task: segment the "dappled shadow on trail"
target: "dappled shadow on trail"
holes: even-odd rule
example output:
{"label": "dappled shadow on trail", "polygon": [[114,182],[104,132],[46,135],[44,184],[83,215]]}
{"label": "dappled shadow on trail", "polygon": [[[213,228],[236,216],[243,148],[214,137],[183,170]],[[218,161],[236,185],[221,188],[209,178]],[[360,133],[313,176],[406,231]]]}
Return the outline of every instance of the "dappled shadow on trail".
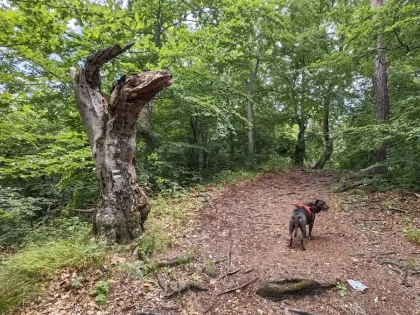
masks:
{"label": "dappled shadow on trail", "polygon": [[[207,205],[192,215],[184,236],[178,246],[155,258],[170,257],[193,251],[197,254],[197,262],[188,265],[159,270],[161,276],[172,283],[187,281],[199,283],[210,290],[203,292],[191,291],[166,299],[155,279],[144,280],[130,278],[126,272],[114,272],[116,283],[112,284],[108,304],[100,308],[83,292],[76,293],[65,291],[60,283],[55,283],[58,293],[51,297],[49,302],[41,301],[42,305],[26,308],[22,314],[154,314],[171,315],[218,314],[222,315],[289,314],[284,306],[307,310],[317,314],[357,315],[420,314],[420,272],[413,272],[420,269],[420,248],[407,242],[403,235],[404,220],[408,213],[391,213],[383,210],[384,198],[390,198],[389,194],[366,194],[362,197],[344,194],[332,194],[330,188],[335,179],[334,173],[302,170],[293,170],[283,173],[267,173],[245,182],[241,182],[221,190],[214,187],[205,192]],[[322,294],[307,296],[297,300],[269,301],[258,296],[255,292],[261,281],[270,278],[308,278],[329,283],[344,282],[348,279],[357,280],[368,286],[367,293],[362,293],[341,285],[340,291],[334,288]],[[288,248],[288,221],[294,204],[307,202],[322,198],[330,207],[330,211],[317,215],[313,232],[313,240],[307,241],[305,251],[300,250],[297,239],[293,250]],[[403,197],[404,206],[414,208],[418,201]],[[234,290],[224,294],[228,289],[241,287],[258,276],[258,280],[240,290]],[[218,276],[212,278],[203,273],[205,267],[211,268]],[[417,206],[417,215],[412,212],[409,217],[419,225],[420,211]]]}
{"label": "dappled shadow on trail", "polygon": [[[201,213],[198,226],[186,235],[184,248],[196,248],[200,255],[201,261],[220,261],[227,257],[231,258],[215,265],[221,273],[241,268],[241,270],[254,269],[250,274],[238,273],[229,277],[229,281],[213,280],[211,293],[192,293],[184,296],[183,301],[185,314],[199,314],[213,305],[208,313],[219,314],[282,314],[279,302],[268,302],[260,298],[254,293],[256,284],[240,293],[234,293],[215,301],[210,298],[211,294],[242,283],[256,275],[261,279],[272,278],[304,277],[329,282],[344,281],[348,279],[358,280],[370,287],[366,293],[354,292],[347,288],[346,296],[342,297],[334,289],[321,296],[306,297],[297,301],[288,301],[291,305],[320,314],[357,314],[357,310],[362,308],[369,314],[396,314],[401,313],[420,314],[418,293],[420,288],[418,278],[411,279],[412,288],[401,285],[402,276],[379,264],[376,258],[382,253],[393,251],[408,258],[409,252],[415,252],[416,248],[402,239],[400,227],[393,223],[393,228],[370,232],[362,231],[355,223],[367,217],[380,218],[383,214],[355,209],[349,212],[337,211],[334,198],[329,189],[334,180],[332,173],[297,170],[285,173],[269,173],[248,182],[238,184],[222,193]],[[300,250],[297,239],[293,250],[288,248],[288,222],[295,203],[309,202],[316,199],[323,199],[330,207],[330,211],[317,215],[313,232],[314,238],[306,243],[306,251]]]}

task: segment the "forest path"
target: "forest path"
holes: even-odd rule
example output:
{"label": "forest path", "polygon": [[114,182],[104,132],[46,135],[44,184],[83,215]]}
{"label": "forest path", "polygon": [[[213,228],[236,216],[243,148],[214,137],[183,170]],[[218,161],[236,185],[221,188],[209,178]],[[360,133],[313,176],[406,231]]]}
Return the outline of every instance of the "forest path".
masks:
{"label": "forest path", "polygon": [[[100,307],[86,294],[105,273],[93,270],[84,276],[86,283],[82,288],[71,288],[68,281],[79,276],[76,270],[61,275],[65,281],[54,281],[43,298],[23,309],[22,314],[80,314],[95,315],[116,314],[139,315],[185,315],[206,314],[221,315],[290,314],[283,306],[306,310],[318,315],[375,315],[420,314],[420,247],[407,242],[403,234],[407,213],[383,211],[383,205],[391,199],[410,211],[410,218],[419,225],[420,211],[417,197],[408,195],[393,195],[389,193],[368,193],[358,196],[347,194],[333,194],[330,189],[334,179],[334,173],[297,170],[291,170],[283,173],[266,173],[251,180],[240,182],[220,190],[215,187],[205,192],[209,201],[204,208],[192,214],[185,233],[178,246],[162,253],[160,258],[177,256],[193,250],[197,255],[197,260],[192,264],[159,270],[160,276],[172,285],[186,281],[198,282],[210,290],[203,292],[188,292],[165,299],[156,279],[140,279],[129,276],[139,272],[138,262],[129,262],[124,271],[117,271],[128,260],[124,255],[112,258],[115,268],[106,268],[117,281],[110,285],[111,289],[106,305]],[[297,277],[308,278],[326,282],[357,280],[368,286],[367,292],[363,293],[347,288],[344,297],[334,288],[320,295],[274,302],[259,297],[255,292],[261,281],[270,278],[293,278]],[[307,251],[302,251],[296,239],[294,249],[288,249],[288,220],[295,203],[308,202],[315,199],[323,199],[331,209],[316,216],[312,240],[306,242]],[[211,278],[203,273],[204,266],[210,266],[222,275],[231,270],[241,270],[225,278]],[[243,289],[218,296],[221,292],[248,282],[257,277],[257,281]],[[408,274],[404,285],[404,270],[418,270],[418,274]],[[203,198],[201,192],[197,198]],[[251,268],[251,272],[243,273]]]}
{"label": "forest path", "polygon": [[[181,248],[196,248],[202,263],[210,260],[219,261],[230,255],[230,267],[227,260],[215,265],[223,275],[227,270],[242,269],[237,274],[230,276],[228,280],[211,280],[208,292],[186,293],[178,301],[181,314],[202,314],[212,306],[208,314],[288,314],[278,302],[266,301],[255,294],[256,282],[241,292],[232,293],[216,298],[217,293],[258,276],[260,280],[270,278],[304,277],[335,283],[337,279],[344,281],[348,279],[359,280],[370,288],[364,293],[346,289],[347,296],[341,297],[335,288],[322,295],[287,301],[293,307],[310,311],[316,314],[364,314],[363,310],[368,314],[420,314],[420,282],[418,277],[408,277],[411,287],[402,286],[403,275],[390,270],[388,266],[379,264],[385,261],[420,263],[419,247],[407,242],[403,237],[400,214],[388,214],[373,202],[367,208],[354,206],[353,210],[345,212],[336,208],[336,199],[329,189],[334,180],[331,173],[296,170],[284,173],[269,173],[247,182],[239,183],[226,190],[203,209],[198,218],[198,226],[186,235]],[[301,251],[297,239],[293,250],[287,247],[289,217],[295,203],[307,202],[322,198],[330,207],[330,211],[317,215],[313,233],[314,238],[306,243],[307,251]],[[252,273],[242,274],[249,268],[253,269]]]}

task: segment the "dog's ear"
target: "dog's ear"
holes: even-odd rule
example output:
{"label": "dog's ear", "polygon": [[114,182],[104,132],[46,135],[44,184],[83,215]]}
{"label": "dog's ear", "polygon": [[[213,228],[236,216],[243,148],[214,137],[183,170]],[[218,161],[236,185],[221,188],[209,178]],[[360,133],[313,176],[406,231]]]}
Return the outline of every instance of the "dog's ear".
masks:
{"label": "dog's ear", "polygon": [[317,204],[321,201],[317,199],[315,202],[315,204]]}

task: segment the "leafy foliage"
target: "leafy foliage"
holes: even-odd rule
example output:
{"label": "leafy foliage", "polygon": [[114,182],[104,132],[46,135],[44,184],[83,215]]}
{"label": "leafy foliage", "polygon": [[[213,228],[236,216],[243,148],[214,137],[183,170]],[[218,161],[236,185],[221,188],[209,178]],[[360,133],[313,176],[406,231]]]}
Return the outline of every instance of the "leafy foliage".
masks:
{"label": "leafy foliage", "polygon": [[[186,220],[188,211],[200,207],[200,201],[171,197],[188,196],[188,189],[210,183],[229,183],[239,178],[253,177],[255,169],[288,168],[300,153],[305,167],[314,165],[326,149],[324,123],[328,108],[329,130],[334,149],[330,159],[325,165],[329,168],[357,170],[372,168],[372,151],[385,142],[387,147],[386,173],[373,179],[381,189],[388,187],[416,190],[420,187],[418,158],[420,154],[420,84],[418,66],[420,62],[420,8],[415,1],[388,0],[381,8],[371,8],[367,1],[280,0],[166,1],[156,0],[108,1],[48,0],[27,1],[9,0],[0,3],[0,244],[15,249],[29,245],[32,257],[43,239],[58,241],[58,250],[66,251],[65,242],[84,243],[89,225],[87,218],[74,210],[95,207],[99,190],[96,172],[86,135],[76,108],[68,73],[70,67],[80,66],[89,55],[116,43],[123,45],[134,41],[134,47],[101,69],[103,94],[108,99],[111,83],[125,73],[139,72],[167,67],[175,77],[173,85],[161,93],[151,104],[150,131],[139,122],[136,164],[139,184],[146,186],[150,194],[156,196],[145,234],[139,241],[142,256],[172,245],[182,234],[181,229],[172,228],[175,234],[162,233],[168,225],[174,227]],[[376,40],[380,34],[388,61],[388,85],[391,113],[389,123],[377,127],[373,108],[372,61],[377,49]],[[35,284],[19,269],[10,281],[20,281],[22,288],[15,302],[5,301],[3,305],[11,305],[34,293]],[[251,103],[255,152],[250,157],[247,147],[249,125],[247,107]],[[6,265],[1,271],[8,275],[10,266]],[[76,246],[71,248],[77,253],[84,251]],[[39,278],[40,271],[32,274]]]}

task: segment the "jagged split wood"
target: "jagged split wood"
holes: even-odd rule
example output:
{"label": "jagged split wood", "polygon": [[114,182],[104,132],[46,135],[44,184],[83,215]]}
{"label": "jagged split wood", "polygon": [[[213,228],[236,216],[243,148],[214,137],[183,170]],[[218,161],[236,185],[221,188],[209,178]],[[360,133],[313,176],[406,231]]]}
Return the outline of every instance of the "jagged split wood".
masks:
{"label": "jagged split wood", "polygon": [[322,283],[314,280],[308,279],[270,279],[262,282],[256,293],[261,296],[265,298],[275,300],[279,300],[291,297],[298,297],[308,295],[316,294],[328,289],[335,287],[336,283]]}
{"label": "jagged split wood", "polygon": [[83,68],[70,70],[76,101],[83,123],[86,129],[100,184],[100,198],[94,218],[94,230],[100,235],[105,237],[109,243],[120,242],[128,242],[142,234],[144,223],[150,210],[150,206],[143,190],[137,183],[135,170],[136,162],[136,122],[143,107],[160,91],[172,83],[172,75],[167,70],[145,72],[141,74],[124,75],[112,85],[109,103],[101,92],[101,79],[99,73],[101,67],[108,62],[132,47],[134,43],[122,47],[114,45],[88,57]]}

